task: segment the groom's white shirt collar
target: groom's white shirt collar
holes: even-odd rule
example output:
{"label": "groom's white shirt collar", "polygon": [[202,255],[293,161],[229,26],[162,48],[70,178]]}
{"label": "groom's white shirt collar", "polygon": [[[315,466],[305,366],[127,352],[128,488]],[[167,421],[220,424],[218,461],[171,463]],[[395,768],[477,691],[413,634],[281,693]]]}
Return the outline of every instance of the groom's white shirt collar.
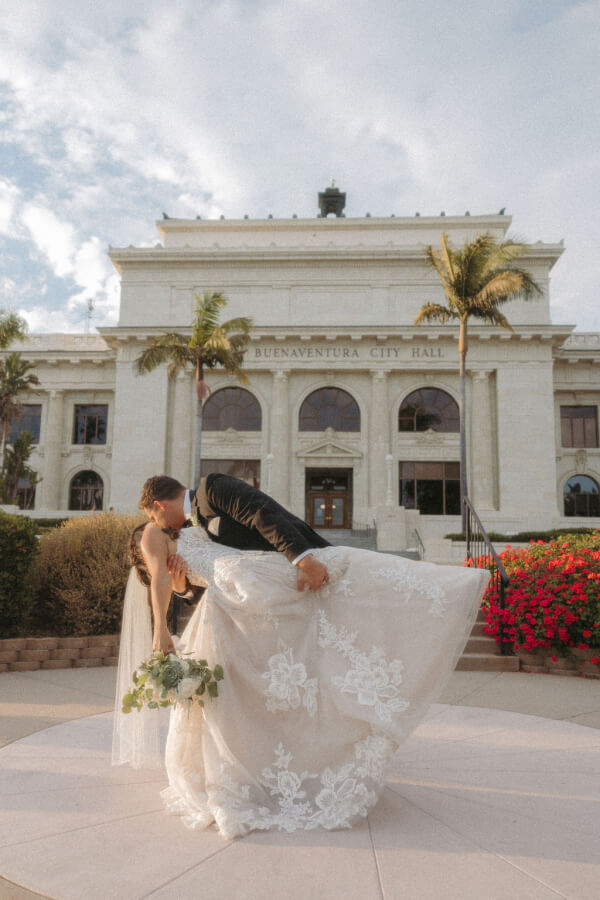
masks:
{"label": "groom's white shirt collar", "polygon": [[[191,491],[186,488],[184,496],[183,512],[186,519],[192,520]],[[220,520],[218,516],[210,519],[207,526],[207,530],[218,537],[219,529]]]}

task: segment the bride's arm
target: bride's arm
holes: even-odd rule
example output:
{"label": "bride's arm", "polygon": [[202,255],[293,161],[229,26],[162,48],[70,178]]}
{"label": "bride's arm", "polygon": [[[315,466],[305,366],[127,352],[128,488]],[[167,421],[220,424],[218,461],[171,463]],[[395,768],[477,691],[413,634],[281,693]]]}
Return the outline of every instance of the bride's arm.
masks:
{"label": "bride's arm", "polygon": [[168,542],[167,537],[161,529],[154,525],[149,525],[144,529],[141,546],[151,578],[151,598],[154,620],[153,650],[174,651],[175,648],[167,626],[167,615],[171,594],[171,577],[167,568]]}

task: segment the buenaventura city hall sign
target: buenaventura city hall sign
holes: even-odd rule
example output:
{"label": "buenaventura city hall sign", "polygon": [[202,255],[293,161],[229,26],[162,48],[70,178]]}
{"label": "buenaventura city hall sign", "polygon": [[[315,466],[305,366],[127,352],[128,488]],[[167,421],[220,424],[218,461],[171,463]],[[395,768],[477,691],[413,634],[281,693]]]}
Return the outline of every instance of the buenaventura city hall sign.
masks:
{"label": "buenaventura city hall sign", "polygon": [[249,358],[254,361],[292,360],[303,361],[372,361],[376,360],[403,361],[429,359],[443,359],[445,355],[444,349],[439,346],[389,346],[385,345],[377,346],[355,346],[341,345],[312,344],[305,346],[298,344],[287,346],[262,346],[252,348]]}

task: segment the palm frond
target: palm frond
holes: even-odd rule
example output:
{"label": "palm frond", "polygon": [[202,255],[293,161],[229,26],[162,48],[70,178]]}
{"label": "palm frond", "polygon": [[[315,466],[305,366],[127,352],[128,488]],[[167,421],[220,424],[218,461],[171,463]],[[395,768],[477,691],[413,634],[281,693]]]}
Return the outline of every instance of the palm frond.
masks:
{"label": "palm frond", "polygon": [[517,259],[523,256],[529,247],[525,242],[512,238],[496,244],[489,256],[488,261],[488,269],[506,266],[511,264]]}
{"label": "palm frond", "polygon": [[0,312],[0,349],[4,349],[11,343],[16,340],[21,340],[25,338],[28,330],[27,322],[15,313]]}
{"label": "palm frond", "polygon": [[446,269],[440,256],[431,245],[426,247],[425,252],[426,258],[428,262],[436,271],[446,294],[447,295],[452,292],[451,286]]}
{"label": "palm frond", "polygon": [[159,366],[169,361],[174,358],[178,358],[184,352],[184,348],[189,349],[188,340],[183,336],[176,333],[165,333],[165,334],[152,338],[149,344],[139,355],[134,362],[135,371],[139,375],[151,372]]}
{"label": "palm frond", "polygon": [[506,317],[494,306],[491,306],[486,309],[482,309],[472,313],[472,316],[494,325],[502,327],[509,331],[514,332],[513,328]]}
{"label": "palm frond", "polygon": [[454,281],[455,277],[455,270],[453,254],[449,247],[448,240],[448,236],[446,232],[443,232],[441,238],[441,259],[444,265],[450,281]]}
{"label": "palm frond", "polygon": [[235,317],[222,323],[221,326],[227,333],[238,332],[247,333],[252,326],[252,319],[249,317]]}
{"label": "palm frond", "polygon": [[542,290],[529,273],[524,270],[516,268],[495,269],[490,273],[473,298],[476,303],[487,304],[502,304],[518,297],[529,299],[535,294],[541,294]]}
{"label": "palm frond", "polygon": [[421,308],[415,317],[414,324],[418,325],[424,322],[431,322],[433,321],[445,323],[452,319],[457,319],[458,315],[456,311],[440,304],[430,303],[426,303]]}
{"label": "palm frond", "polygon": [[195,320],[193,326],[193,331],[192,340],[195,345],[203,343],[206,339],[218,325],[221,311],[226,306],[227,302],[222,293],[217,291],[209,292],[205,291],[200,295],[196,294],[195,299],[196,303],[194,311]]}

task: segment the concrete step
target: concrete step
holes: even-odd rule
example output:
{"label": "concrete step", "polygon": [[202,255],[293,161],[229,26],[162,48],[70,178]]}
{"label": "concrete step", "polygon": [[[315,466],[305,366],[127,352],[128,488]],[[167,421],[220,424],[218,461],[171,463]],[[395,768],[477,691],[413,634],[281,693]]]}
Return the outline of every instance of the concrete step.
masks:
{"label": "concrete step", "polygon": [[500,650],[499,646],[493,638],[489,637],[473,636],[473,634],[467,642],[464,653],[469,653],[498,655],[500,654]]}
{"label": "concrete step", "polygon": [[487,626],[487,622],[476,622],[472,629],[471,636],[474,637],[479,637],[488,636],[484,630]]}
{"label": "concrete step", "polygon": [[519,671],[519,658],[512,656],[507,656],[473,653],[465,653],[459,660],[456,666],[456,671]]}
{"label": "concrete step", "polygon": [[316,531],[332,545],[356,547],[361,549],[376,550],[376,537],[375,533],[367,535],[360,532],[353,532],[349,529],[322,529]]}

